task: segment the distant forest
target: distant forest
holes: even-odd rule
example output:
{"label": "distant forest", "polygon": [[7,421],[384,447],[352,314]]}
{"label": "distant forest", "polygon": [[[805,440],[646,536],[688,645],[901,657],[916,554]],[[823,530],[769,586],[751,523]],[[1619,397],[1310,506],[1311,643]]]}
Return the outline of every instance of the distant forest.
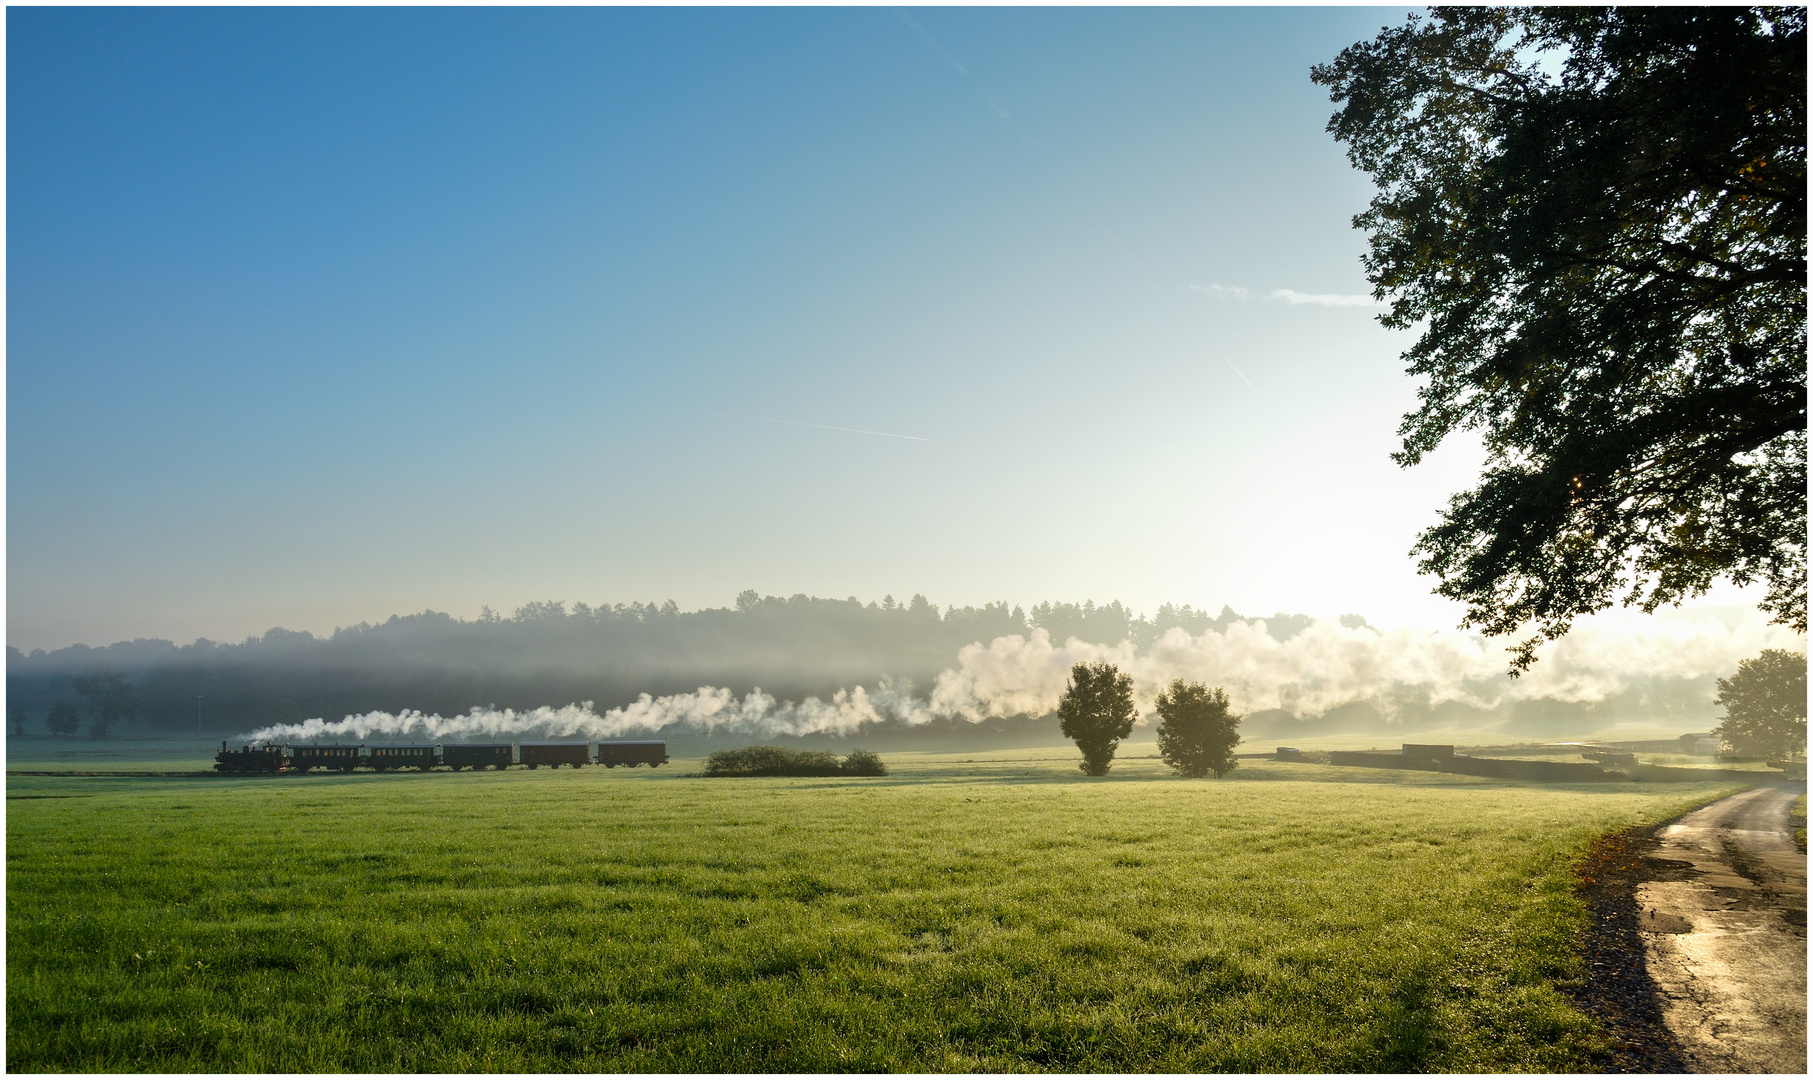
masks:
{"label": "distant forest", "polygon": [[[521,709],[591,700],[600,711],[628,703],[644,692],[658,696],[720,685],[742,694],[757,686],[783,700],[820,696],[860,683],[872,687],[884,674],[926,693],[964,645],[1044,627],[1058,643],[1074,636],[1091,642],[1149,644],[1171,627],[1221,630],[1244,617],[1225,607],[1217,614],[1167,603],[1149,620],[1118,604],[1042,603],[1028,610],[1002,603],[943,610],[917,594],[906,603],[765,596],[746,590],[733,607],[681,612],[674,603],[592,606],[554,601],[526,605],[507,618],[488,609],[471,621],[432,611],[338,629],[327,637],[277,628],[235,644],[142,639],[95,648],[80,644],[51,652],[7,650],[8,730],[41,735],[54,706],[75,705],[86,733],[99,718],[116,732],[233,734],[265,725],[383,710],[413,709],[453,716],[480,704]],[[1267,619],[1269,633],[1283,641],[1310,624],[1309,616],[1278,614]]]}

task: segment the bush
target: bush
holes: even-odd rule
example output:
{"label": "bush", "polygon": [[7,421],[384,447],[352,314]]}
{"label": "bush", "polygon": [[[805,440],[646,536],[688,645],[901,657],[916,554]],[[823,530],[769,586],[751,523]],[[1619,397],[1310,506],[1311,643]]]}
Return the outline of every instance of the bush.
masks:
{"label": "bush", "polygon": [[858,749],[852,751],[846,758],[842,765],[844,775],[859,776],[887,776],[887,768],[878,755],[872,752]]}
{"label": "bush", "polygon": [[825,751],[796,750],[777,746],[756,746],[713,752],[706,761],[705,771],[706,776],[781,776],[804,777],[855,776],[882,776],[888,773],[879,756],[867,751],[856,750],[840,762],[835,754]]}
{"label": "bush", "polygon": [[793,750],[777,746],[755,746],[717,751],[709,756],[704,770],[707,776],[836,776],[842,771],[837,756],[828,752]]}

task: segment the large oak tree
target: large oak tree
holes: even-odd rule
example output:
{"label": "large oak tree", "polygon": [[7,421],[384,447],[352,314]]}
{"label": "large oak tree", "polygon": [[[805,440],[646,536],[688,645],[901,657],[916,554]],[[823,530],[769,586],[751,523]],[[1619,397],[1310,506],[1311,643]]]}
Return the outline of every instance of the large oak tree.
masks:
{"label": "large oak tree", "polygon": [[1739,753],[1781,757],[1804,758],[1807,746],[1807,657],[1802,653],[1765,649],[1760,656],[1742,662],[1733,677],[1718,680],[1718,703],[1725,708],[1725,718],[1714,734]]}
{"label": "large oak tree", "polygon": [[1478,488],[1458,494],[1413,550],[1444,595],[1467,603],[1466,623],[1498,636],[1536,630],[1514,648],[1513,670],[1526,669],[1540,640],[1564,635],[1575,617],[1623,602],[1648,611],[1704,592],[1718,577],[1767,585],[1763,608],[1803,632],[1806,624],[1806,10],[1795,8],[1440,8],[1347,49],[1312,74],[1341,106],[1329,128],[1380,190],[1354,224],[1371,235],[1365,266],[1390,328],[1421,331],[1404,360],[1422,383],[1419,408],[1404,418],[1399,464],[1413,466],[1455,431],[1479,430],[1489,458]]}

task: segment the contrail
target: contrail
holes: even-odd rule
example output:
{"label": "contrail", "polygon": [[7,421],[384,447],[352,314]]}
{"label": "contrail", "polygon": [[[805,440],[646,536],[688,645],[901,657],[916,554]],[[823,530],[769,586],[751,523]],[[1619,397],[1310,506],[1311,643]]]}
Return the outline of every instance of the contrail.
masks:
{"label": "contrail", "polygon": [[[937,55],[966,78],[970,76],[969,70],[948,52],[920,25],[899,8],[892,8],[893,13],[908,27]],[[990,97],[982,95],[981,100],[1000,120],[1007,124],[1023,143],[1036,146],[1035,141],[1020,128],[1011,115]]]}
{"label": "contrail", "polygon": [[1149,282],[1155,288],[1159,287],[1158,281],[1135,255],[1126,246],[1115,233],[1102,223],[1098,216],[1096,223],[1098,227]]}
{"label": "contrail", "polygon": [[1251,388],[1257,391],[1256,387],[1232,361],[1224,358],[1224,362]]}
{"label": "contrail", "polygon": [[931,442],[929,438],[836,426],[752,416],[738,414],[739,418],[755,421],[852,433],[866,434],[907,440]]}
{"label": "contrail", "polygon": [[892,8],[893,13],[920,37],[923,42],[947,63],[966,77],[969,73],[965,67],[940,46],[936,40],[915,21],[898,8]]}

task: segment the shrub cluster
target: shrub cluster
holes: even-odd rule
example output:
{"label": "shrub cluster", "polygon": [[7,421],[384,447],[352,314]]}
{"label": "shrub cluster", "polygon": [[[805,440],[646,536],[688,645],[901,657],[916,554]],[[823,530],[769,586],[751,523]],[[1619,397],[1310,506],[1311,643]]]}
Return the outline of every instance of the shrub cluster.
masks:
{"label": "shrub cluster", "polygon": [[799,750],[770,745],[721,750],[712,753],[707,760],[704,772],[706,776],[782,776],[805,777],[855,776],[886,776],[888,770],[877,754],[862,750],[854,750],[841,761],[832,752]]}

